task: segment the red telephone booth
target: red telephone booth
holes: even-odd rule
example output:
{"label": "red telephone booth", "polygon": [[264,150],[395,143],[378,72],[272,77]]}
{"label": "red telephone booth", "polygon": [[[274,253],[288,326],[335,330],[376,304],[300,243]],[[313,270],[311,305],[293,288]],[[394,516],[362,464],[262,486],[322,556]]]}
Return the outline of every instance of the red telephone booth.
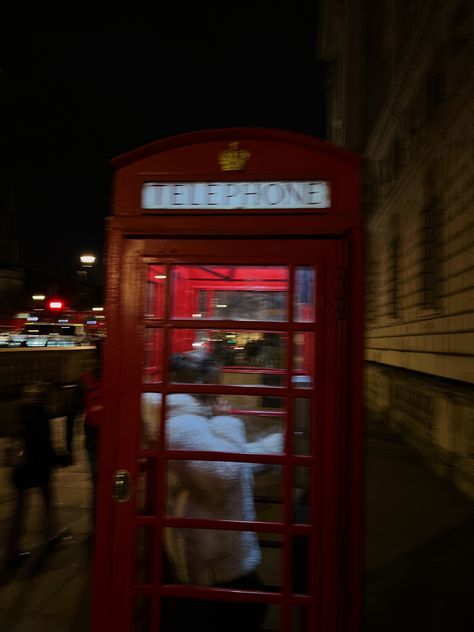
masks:
{"label": "red telephone booth", "polygon": [[105,360],[105,395],[108,422],[101,435],[98,518],[93,574],[93,631],[129,632],[191,629],[204,624],[208,630],[316,631],[359,630],[362,581],[362,307],[363,303],[362,246],[358,157],[327,143],[297,134],[273,130],[238,128],[193,133],[159,141],[115,159],[114,214],[108,225],[107,323],[108,331]]}

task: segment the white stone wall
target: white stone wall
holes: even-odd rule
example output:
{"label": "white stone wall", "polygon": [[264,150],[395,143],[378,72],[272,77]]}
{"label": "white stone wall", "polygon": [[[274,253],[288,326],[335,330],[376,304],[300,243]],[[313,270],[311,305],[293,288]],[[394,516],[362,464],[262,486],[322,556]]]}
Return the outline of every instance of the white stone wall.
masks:
{"label": "white stone wall", "polygon": [[[367,143],[367,163],[372,165],[370,187],[372,204],[368,224],[368,238],[371,253],[368,322],[366,336],[366,360],[470,383],[474,383],[474,72],[474,50],[472,37],[467,38],[468,24],[472,34],[472,13],[466,14],[460,41],[455,43],[453,33],[458,11],[463,3],[434,3],[413,36],[417,41],[410,58],[401,60],[384,110]],[[437,271],[436,302],[425,302],[424,243],[423,218],[433,199],[437,200],[439,221],[434,267]],[[428,96],[420,93],[420,85],[426,90],[435,74],[439,91],[436,102],[427,103]],[[399,240],[397,270],[393,270],[392,242],[395,236],[394,226],[398,226]],[[397,287],[395,306],[393,287],[395,276]],[[424,115],[414,114],[420,107]]]}
{"label": "white stone wall", "polygon": [[[474,305],[474,72],[473,14],[472,5],[461,0],[453,3],[427,2],[403,54],[395,67],[390,89],[379,117],[367,140],[366,155],[370,206],[368,210],[369,276],[366,336],[366,400],[369,414],[387,420],[417,449],[440,475],[449,479],[466,494],[474,498]],[[397,229],[399,242],[395,272],[392,247]],[[426,269],[433,271],[436,282],[429,294]],[[427,213],[437,213],[430,216],[431,228],[427,228]],[[431,258],[428,267],[424,257]]]}
{"label": "white stone wall", "polygon": [[[392,0],[339,1],[321,0],[319,54],[330,63],[328,139],[364,153],[364,210],[367,218],[366,339],[365,347],[366,369],[365,392],[368,416],[386,421],[398,429],[441,475],[448,477],[462,490],[474,498],[474,249],[474,3],[470,0],[413,0],[399,3]],[[365,117],[354,117],[347,73],[357,73],[360,91],[365,97]],[[367,52],[358,69],[358,55],[351,55],[351,45],[359,38],[358,50]],[[350,19],[356,7],[362,13],[363,21]],[[348,139],[363,137],[362,143],[349,145]]]}

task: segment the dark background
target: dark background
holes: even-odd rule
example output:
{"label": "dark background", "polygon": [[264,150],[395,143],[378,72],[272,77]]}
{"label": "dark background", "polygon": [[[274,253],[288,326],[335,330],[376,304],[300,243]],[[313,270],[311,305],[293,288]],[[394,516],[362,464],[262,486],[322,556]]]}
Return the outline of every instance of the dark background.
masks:
{"label": "dark background", "polygon": [[109,161],[112,157],[166,136],[201,129],[230,126],[257,126],[287,129],[324,137],[324,109],[323,68],[316,58],[317,5],[308,1],[286,6],[281,3],[259,5],[244,15],[227,7],[226,12],[180,16],[156,15],[112,23],[103,31],[60,32],[40,31],[4,34],[1,44],[3,171],[13,190],[18,230],[25,267],[67,273],[76,269],[79,255],[88,250],[101,257],[104,245],[104,219],[110,212],[111,172]]}

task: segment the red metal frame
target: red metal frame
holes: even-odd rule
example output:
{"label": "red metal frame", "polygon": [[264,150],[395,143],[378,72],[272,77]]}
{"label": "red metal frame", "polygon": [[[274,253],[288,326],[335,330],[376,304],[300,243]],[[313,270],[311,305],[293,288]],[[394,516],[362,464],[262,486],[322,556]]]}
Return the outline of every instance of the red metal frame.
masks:
{"label": "red metal frame", "polygon": [[[190,595],[235,600],[246,599],[271,603],[311,605],[306,629],[359,631],[361,618],[363,526],[362,519],[363,464],[362,429],[362,234],[359,204],[359,158],[319,140],[275,130],[230,129],[195,133],[158,142],[116,160],[114,216],[108,223],[108,270],[106,307],[108,330],[105,364],[105,390],[108,425],[103,429],[100,459],[98,526],[93,571],[93,630],[113,629],[117,632],[130,632],[132,594]],[[324,301],[317,303],[316,323],[325,336],[315,335],[313,353],[307,353],[305,367],[314,355],[314,389],[297,391],[290,381],[278,391],[278,397],[315,396],[315,428],[311,435],[312,453],[308,457],[292,455],[293,408],[286,410],[286,442],[284,455],[239,455],[228,453],[165,452],[163,432],[156,450],[138,450],[139,393],[145,390],[166,394],[182,391],[182,387],[168,384],[166,362],[162,366],[161,384],[142,384],[144,327],[184,330],[222,328],[275,331],[312,334],[315,328],[307,323],[245,323],[221,320],[169,320],[166,293],[155,292],[154,316],[144,320],[145,280],[159,285],[151,265],[163,266],[205,263],[215,265],[288,265],[291,272],[295,265],[319,265],[318,290]],[[211,588],[160,585],[161,558],[156,554],[153,582],[134,587],[134,525],[155,526],[158,536],[164,526],[182,526],[182,519],[159,516],[136,516],[134,501],[115,504],[109,499],[114,470],[127,468],[136,482],[139,471],[148,471],[157,485],[148,487],[149,500],[160,506],[164,498],[163,457],[181,459],[235,460],[279,464],[284,468],[284,521],[280,524],[227,522],[225,528],[281,533],[285,543],[295,534],[310,534],[311,596],[291,594],[291,547],[283,546],[284,577],[281,593],[224,594]],[[144,213],[140,206],[140,187],[145,181],[294,180],[311,178],[331,181],[332,207],[321,212],[293,211],[191,211]],[[318,519],[310,526],[291,523],[291,466],[310,464],[318,474],[310,488],[310,509],[318,511]],[[245,173],[219,173],[216,157],[231,141],[239,141],[252,155]],[[192,287],[180,309],[187,318],[198,288],[213,292],[220,285],[204,279],[191,281]],[[186,392],[242,393],[242,386],[186,386]],[[284,287],[281,280],[272,285],[261,267],[261,291]],[[246,386],[246,393],[275,395],[274,387]],[[157,358],[170,355],[168,335],[156,349]],[[209,521],[187,519],[186,526],[223,528]],[[287,353],[286,375],[294,373],[292,353]],[[158,610],[154,604],[150,629],[157,630]],[[289,630],[290,609],[284,608],[283,630]],[[290,305],[293,294],[293,273],[287,282]],[[162,407],[161,427],[165,426],[165,406]]]}

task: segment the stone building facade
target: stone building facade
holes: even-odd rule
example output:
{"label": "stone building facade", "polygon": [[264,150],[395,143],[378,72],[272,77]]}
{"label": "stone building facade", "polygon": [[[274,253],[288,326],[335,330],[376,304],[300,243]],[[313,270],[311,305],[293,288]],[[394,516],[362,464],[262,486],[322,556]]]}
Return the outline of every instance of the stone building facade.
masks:
{"label": "stone building facade", "polygon": [[386,419],[425,455],[435,469],[474,499],[474,62],[474,3],[470,0],[323,0],[321,4],[319,54],[328,64],[328,139],[363,154],[365,167],[364,205],[367,230],[366,335],[365,345],[367,410],[371,419]]}

